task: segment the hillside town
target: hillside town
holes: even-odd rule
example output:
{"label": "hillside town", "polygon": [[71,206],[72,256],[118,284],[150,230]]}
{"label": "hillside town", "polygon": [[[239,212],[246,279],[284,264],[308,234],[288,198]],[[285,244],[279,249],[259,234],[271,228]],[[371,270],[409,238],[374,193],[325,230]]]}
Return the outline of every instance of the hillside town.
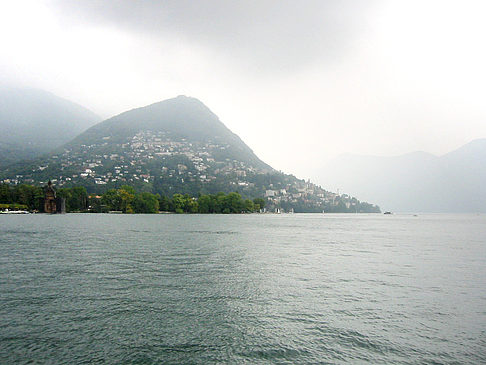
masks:
{"label": "hillside town", "polygon": [[271,169],[258,168],[249,162],[237,159],[238,154],[229,143],[220,143],[215,139],[202,142],[188,140],[163,131],[142,130],[134,135],[121,140],[109,135],[101,136],[91,143],[68,148],[34,165],[25,173],[4,179],[3,183],[16,185],[20,184],[45,185],[50,180],[59,187],[85,186],[90,192],[99,193],[125,185],[131,185],[143,190],[170,196],[175,193],[188,193],[196,197],[199,193],[238,192],[243,196],[248,198],[265,197],[268,210],[280,212],[304,211],[315,212],[330,211],[346,211],[353,212],[368,211],[370,207],[347,195],[340,195],[326,191],[317,185]]}

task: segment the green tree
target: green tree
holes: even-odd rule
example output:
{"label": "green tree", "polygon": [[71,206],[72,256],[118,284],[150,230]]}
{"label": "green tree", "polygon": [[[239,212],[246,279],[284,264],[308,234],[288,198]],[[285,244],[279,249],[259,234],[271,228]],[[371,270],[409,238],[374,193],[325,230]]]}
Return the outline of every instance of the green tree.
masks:
{"label": "green tree", "polygon": [[83,211],[87,210],[88,200],[88,195],[85,187],[74,187],[72,188],[71,189],[71,198],[69,202],[70,206],[72,210]]}
{"label": "green tree", "polygon": [[259,211],[260,209],[264,209],[266,202],[263,198],[256,198],[252,200],[255,206],[255,210]]}
{"label": "green tree", "polygon": [[230,192],[226,197],[223,212],[230,213],[241,213],[244,209],[244,203],[240,194],[235,192]]}
{"label": "green tree", "polygon": [[133,206],[133,201],[135,197],[134,190],[132,187],[129,192],[128,190],[123,188],[119,189],[119,193],[121,201],[121,210],[125,213],[134,213]]}
{"label": "green tree", "polygon": [[158,197],[159,203],[159,210],[162,211],[169,211],[169,199],[165,196],[163,195]]}
{"label": "green tree", "polygon": [[198,201],[199,209],[198,208],[199,213],[212,213],[211,208],[211,197],[208,195],[203,195],[199,197]]}
{"label": "green tree", "polygon": [[88,195],[85,187],[73,187],[71,188],[63,188],[58,190],[56,195],[65,199],[66,201],[66,212],[79,211],[86,211],[88,204]]}
{"label": "green tree", "polygon": [[182,194],[174,194],[170,202],[171,211],[175,212],[176,213],[183,213],[184,211],[184,198]]}
{"label": "green tree", "polygon": [[226,206],[226,197],[225,193],[221,192],[217,194],[212,196],[212,199],[213,213],[223,213],[226,208],[227,212],[229,214],[229,210]]}
{"label": "green tree", "polygon": [[114,189],[110,189],[102,195],[101,201],[103,205],[107,205],[106,206],[109,211],[121,211],[122,209],[122,205],[121,197],[119,191],[119,190]]}
{"label": "green tree", "polygon": [[253,212],[255,210],[255,206],[252,200],[248,199],[246,199],[244,203],[244,210],[247,212]]}
{"label": "green tree", "polygon": [[120,188],[120,190],[123,190],[130,194],[135,195],[136,193],[135,188],[131,186],[127,185],[122,185]]}
{"label": "green tree", "polygon": [[42,188],[24,184],[15,187],[12,196],[12,203],[17,203],[25,205],[30,209],[35,209],[41,211],[43,210],[44,193]]}
{"label": "green tree", "polygon": [[7,184],[2,183],[1,185],[0,183],[0,203],[8,203],[12,202],[12,196],[10,186]]}
{"label": "green tree", "polygon": [[133,201],[133,207],[135,213],[157,213],[159,209],[159,202],[156,195],[152,194],[148,192],[144,192],[136,195]]}
{"label": "green tree", "polygon": [[184,196],[185,200],[185,204],[184,211],[190,213],[197,213],[198,211],[198,202],[195,198],[191,197],[187,194]]}

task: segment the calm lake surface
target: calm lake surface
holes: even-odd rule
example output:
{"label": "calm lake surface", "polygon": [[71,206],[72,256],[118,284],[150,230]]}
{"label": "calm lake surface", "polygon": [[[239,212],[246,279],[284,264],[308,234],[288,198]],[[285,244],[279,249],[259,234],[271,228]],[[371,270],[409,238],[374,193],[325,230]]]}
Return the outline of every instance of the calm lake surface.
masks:
{"label": "calm lake surface", "polygon": [[90,214],[40,215],[0,215],[0,363],[124,363],[150,364],[155,363],[191,364],[196,363],[338,363],[475,364],[486,363],[486,215],[336,215],[314,214],[275,215],[115,215]]}

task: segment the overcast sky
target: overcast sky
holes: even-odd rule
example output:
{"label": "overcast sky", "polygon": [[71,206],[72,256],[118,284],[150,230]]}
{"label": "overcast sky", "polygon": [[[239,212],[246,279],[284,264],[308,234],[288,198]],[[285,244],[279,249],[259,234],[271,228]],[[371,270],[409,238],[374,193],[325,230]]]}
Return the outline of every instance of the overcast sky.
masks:
{"label": "overcast sky", "polygon": [[51,0],[0,0],[0,82],[16,86],[41,88],[81,104],[104,117],[182,94],[199,98],[234,132],[238,134],[263,160],[276,168],[303,178],[313,175],[313,171],[338,154],[345,152],[364,154],[393,155],[419,150],[441,155],[473,139],[486,137],[486,1],[379,0],[291,1],[276,0],[215,1]]}

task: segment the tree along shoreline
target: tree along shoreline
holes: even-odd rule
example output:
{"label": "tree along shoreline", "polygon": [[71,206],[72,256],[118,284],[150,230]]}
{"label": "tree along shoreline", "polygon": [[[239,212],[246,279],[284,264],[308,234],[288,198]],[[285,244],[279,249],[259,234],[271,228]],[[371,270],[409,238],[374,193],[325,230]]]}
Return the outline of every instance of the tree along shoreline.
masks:
{"label": "tree along shoreline", "polygon": [[[56,195],[65,199],[66,212],[89,213],[104,213],[117,212],[127,214],[133,213],[154,214],[162,212],[167,213],[231,214],[252,213],[261,212],[265,206],[265,200],[261,198],[249,199],[243,199],[239,193],[233,192],[227,194],[223,193],[203,195],[192,197],[187,194],[174,194],[171,198],[147,192],[136,192],[132,186],[123,186],[118,189],[111,189],[100,195],[89,195],[84,187],[62,188],[56,190]],[[44,212],[44,206],[45,192],[44,188],[25,184],[17,186],[11,186],[7,184],[0,184],[0,210],[15,210],[20,209],[35,212]]]}
{"label": "tree along shoreline", "polygon": [[[198,196],[176,193],[172,197],[146,192],[137,192],[133,186],[125,185],[117,189],[110,189],[100,195],[88,193],[85,187],[81,186],[55,189],[57,197],[64,199],[67,213],[77,212],[82,213],[101,213],[120,212],[125,214],[136,213],[146,213],[153,214],[161,212],[174,213],[227,214],[256,213],[265,211],[267,202],[264,198],[245,199],[237,192],[210,194],[198,194]],[[11,210],[23,210],[33,212],[44,212],[44,207],[46,188],[26,184],[12,185],[1,183],[0,188],[0,211]],[[326,209],[325,213],[380,213],[379,208],[367,203],[360,203],[358,208],[346,206],[341,200],[330,209]],[[278,212],[293,211],[297,213],[321,213],[323,208],[299,206],[270,204],[269,210]]]}

